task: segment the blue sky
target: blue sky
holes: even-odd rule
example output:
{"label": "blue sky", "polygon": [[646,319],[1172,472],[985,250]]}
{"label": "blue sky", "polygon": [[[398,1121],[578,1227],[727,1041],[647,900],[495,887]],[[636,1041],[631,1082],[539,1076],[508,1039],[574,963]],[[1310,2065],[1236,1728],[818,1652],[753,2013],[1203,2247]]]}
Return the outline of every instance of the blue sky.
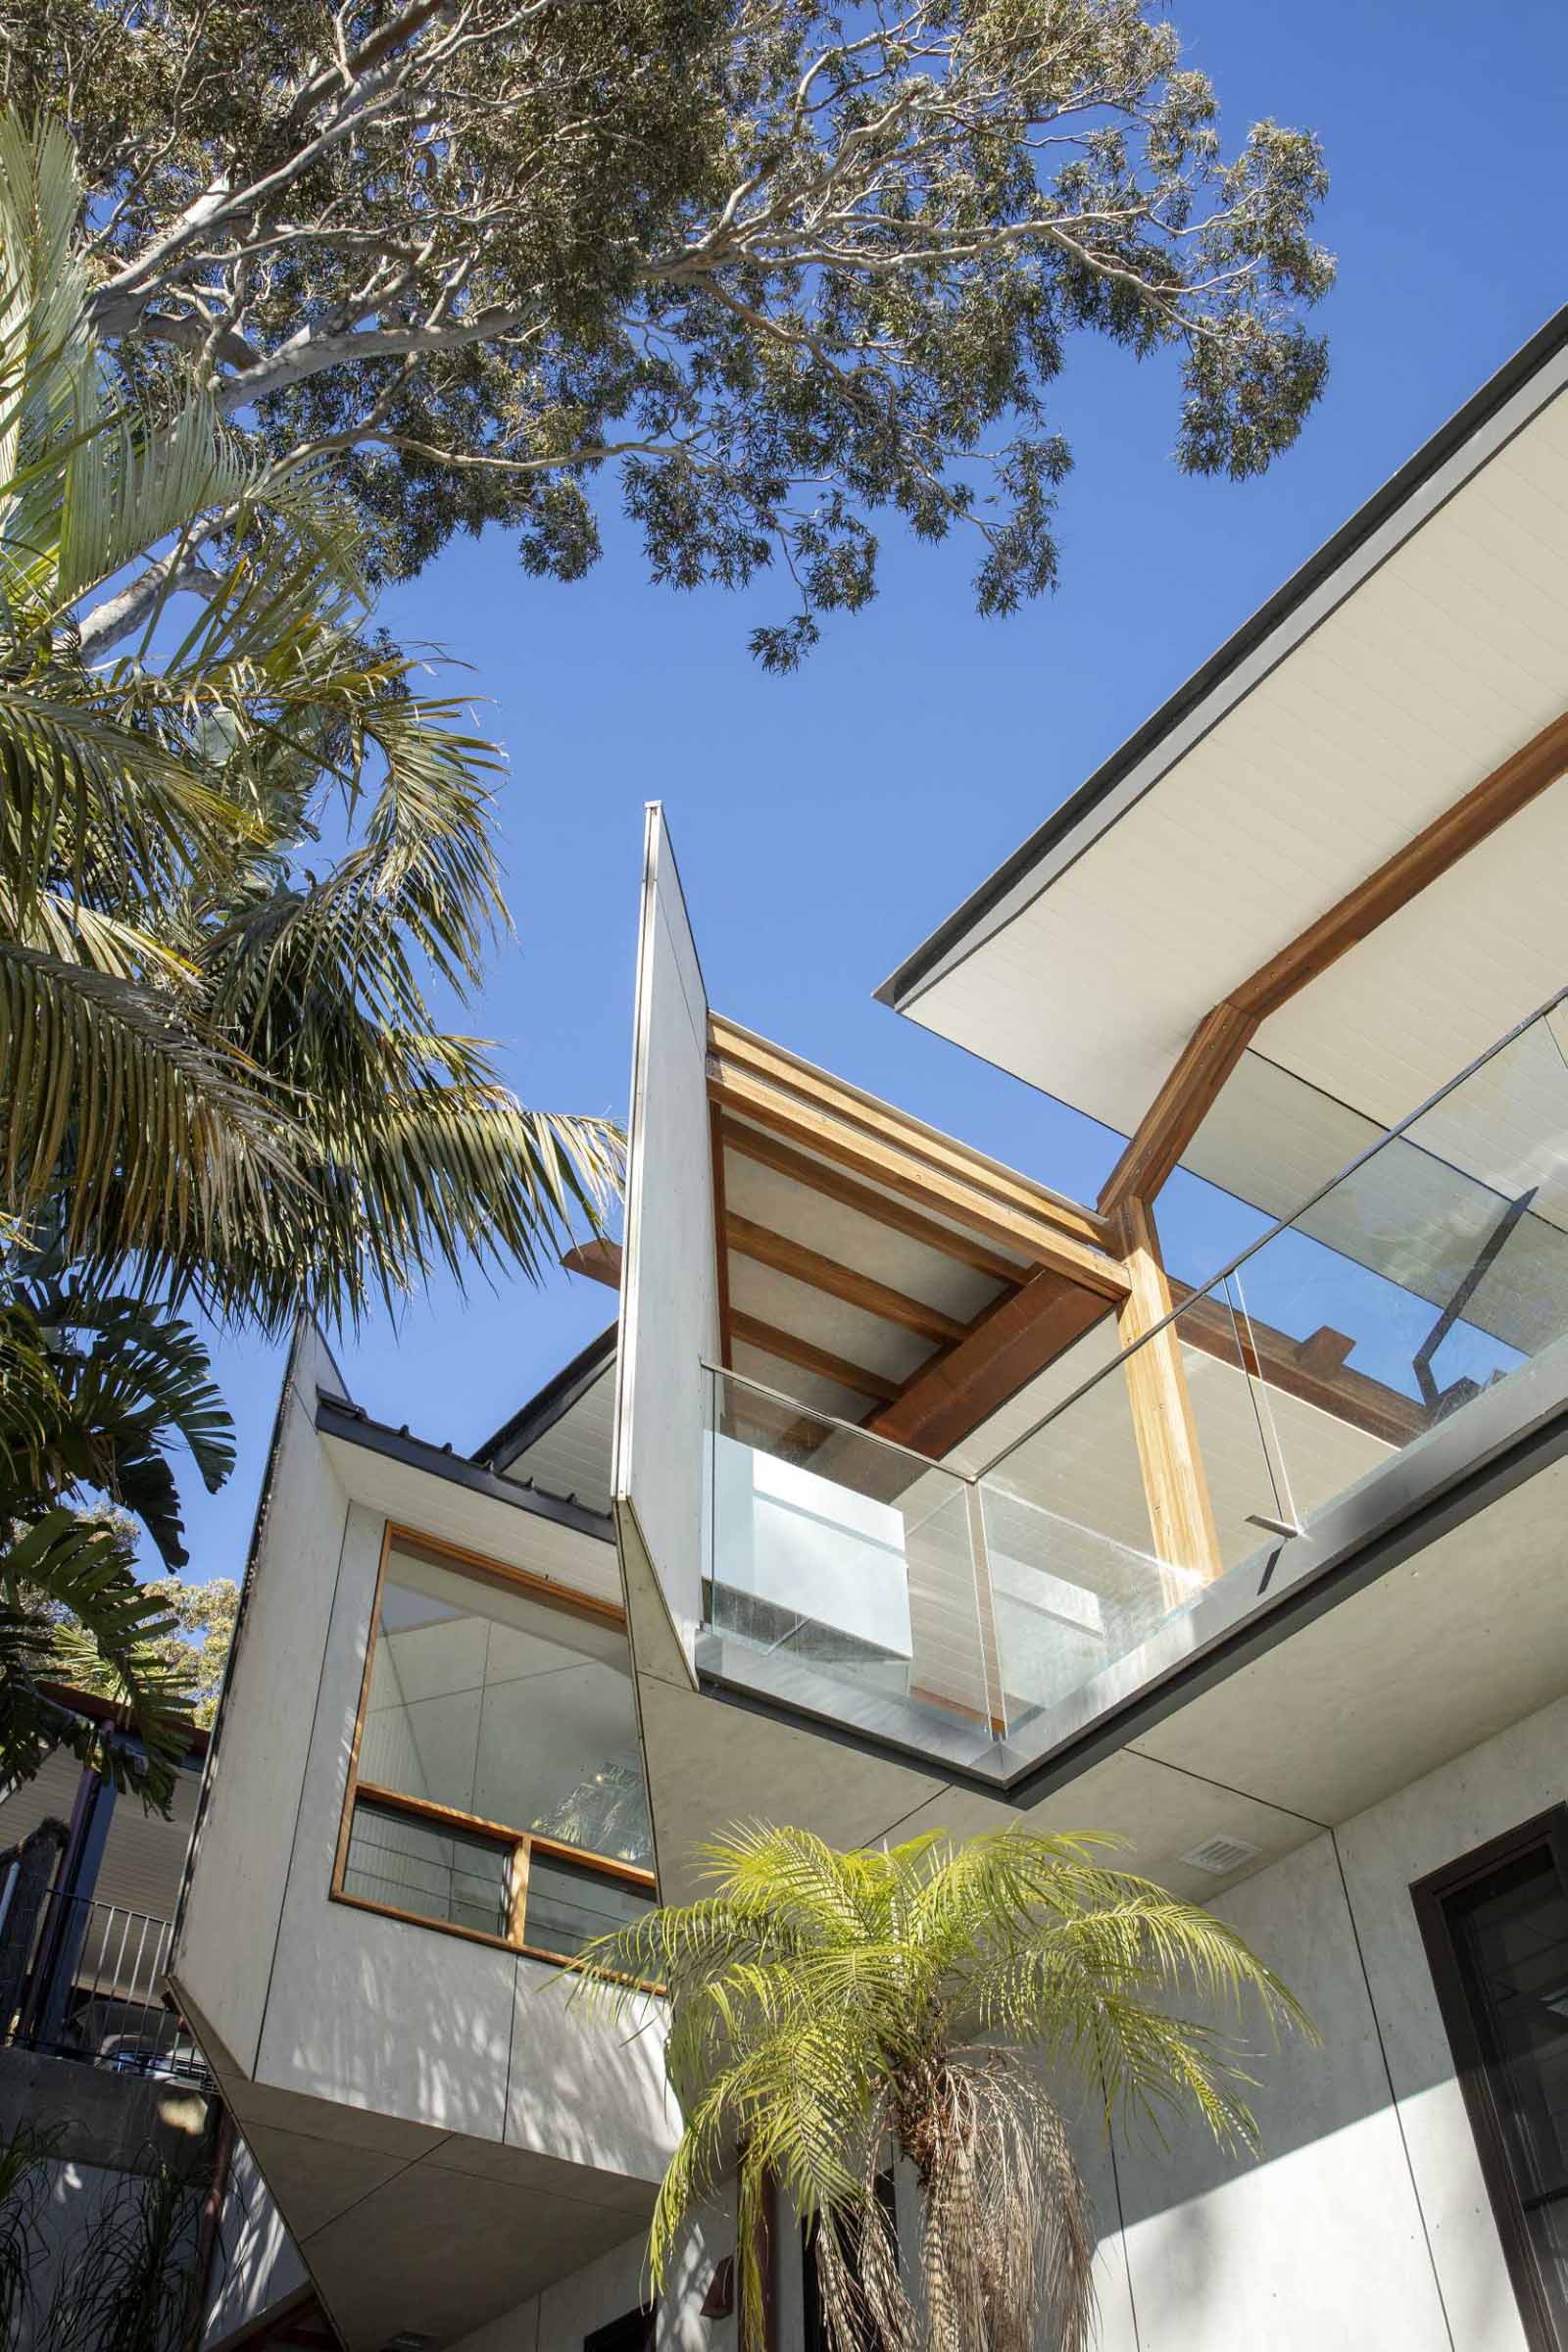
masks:
{"label": "blue sky", "polygon": [[[1215,77],[1231,143],[1258,117],[1312,126],[1324,137],[1333,185],[1321,231],[1340,259],[1340,284],[1318,315],[1331,339],[1332,380],[1298,446],[1260,481],[1240,486],[1184,479],[1170,461],[1178,402],[1174,370],[1080,342],[1054,404],[1077,462],[1060,499],[1061,584],[1055,597],[1002,624],[973,617],[967,548],[914,549],[885,530],[881,598],[868,613],[832,624],[801,676],[764,679],[745,651],[749,628],[787,610],[782,583],[740,598],[655,589],[631,535],[607,515],[605,562],[578,586],[529,581],[504,534],[460,543],[381,608],[392,631],[462,659],[486,730],[508,750],[501,826],[517,939],[503,947],[469,1027],[496,1040],[510,1081],[535,1103],[624,1115],[642,804],[664,801],[715,1006],[1074,1196],[1091,1196],[1115,1156],[1116,1138],[873,1004],[878,982],[1564,300],[1561,172],[1568,100],[1568,17],[1559,0],[1513,0],[1507,10],[1410,0],[1176,0],[1188,56]],[[562,1274],[544,1288],[477,1280],[464,1298],[447,1284],[338,1347],[354,1395],[374,1414],[469,1450],[611,1317],[612,1294]],[[239,1426],[239,1467],[218,1497],[185,1488],[194,1578],[240,1573],[280,1372],[277,1351],[239,1337],[218,1346],[219,1373]],[[1218,1229],[1193,1188],[1166,1218],[1172,1253],[1192,1273],[1211,1271]]]}

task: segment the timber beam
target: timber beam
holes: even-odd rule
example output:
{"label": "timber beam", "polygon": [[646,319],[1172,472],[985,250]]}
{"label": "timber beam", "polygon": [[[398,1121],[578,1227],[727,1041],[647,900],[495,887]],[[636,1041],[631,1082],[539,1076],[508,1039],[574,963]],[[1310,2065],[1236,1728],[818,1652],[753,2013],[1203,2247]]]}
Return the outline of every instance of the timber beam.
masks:
{"label": "timber beam", "polygon": [[1205,1014],[1130,1140],[1099,1198],[1100,1215],[1114,1218],[1133,1199],[1152,1200],[1186,1152],[1209,1108],[1264,1020],[1568,772],[1568,714],[1566,710],[1413,838]]}
{"label": "timber beam", "polygon": [[942,1458],[1109,1311],[1105,1298],[1053,1272],[1045,1270],[981,1312],[958,1343],[924,1364],[897,1396],[865,1424],[877,1434],[936,1459]]}
{"label": "timber beam", "polygon": [[833,1083],[713,1017],[710,1021],[709,1096],[725,1112],[828,1160],[860,1181],[882,1187],[1038,1266],[1049,1267],[1112,1301],[1125,1296],[1126,1280],[1118,1259],[1105,1245],[1105,1228],[1095,1212],[1081,1210],[957,1145]]}

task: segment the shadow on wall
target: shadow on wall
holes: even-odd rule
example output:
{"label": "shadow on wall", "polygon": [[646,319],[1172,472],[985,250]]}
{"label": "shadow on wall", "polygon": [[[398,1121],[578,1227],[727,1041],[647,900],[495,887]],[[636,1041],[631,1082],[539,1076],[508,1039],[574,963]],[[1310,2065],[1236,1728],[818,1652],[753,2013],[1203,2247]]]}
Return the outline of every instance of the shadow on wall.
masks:
{"label": "shadow on wall", "polygon": [[[262,2034],[260,2077],[273,2085],[374,2110],[481,2140],[504,2141],[593,2171],[657,2181],[678,2135],[678,2118],[663,2082],[662,2005],[650,1997],[640,2016],[620,2026],[589,2017],[569,2000],[570,1978],[559,1969],[416,1924],[396,1920],[328,1897],[338,1814],[335,1801],[306,1807]],[[328,1785],[341,1791],[347,1777],[351,1724],[340,1734]]]}

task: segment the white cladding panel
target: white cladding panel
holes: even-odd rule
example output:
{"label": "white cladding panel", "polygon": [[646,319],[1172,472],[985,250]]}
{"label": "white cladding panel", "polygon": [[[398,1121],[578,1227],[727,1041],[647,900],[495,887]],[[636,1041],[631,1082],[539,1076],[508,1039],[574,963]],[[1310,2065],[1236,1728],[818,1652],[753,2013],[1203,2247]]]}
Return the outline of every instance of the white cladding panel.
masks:
{"label": "white cladding panel", "polygon": [[[1202,1015],[1563,711],[1568,664],[1568,395],[1559,392],[1462,482],[1396,546],[1310,627],[1303,612],[1138,770],[1142,795],[1093,813],[1009,899],[1009,918],[951,952],[956,960],[903,1007],[914,1018],[1120,1130],[1135,1126]],[[1560,982],[1560,854],[1568,786],[1557,786],[1267,1025],[1265,1051],[1378,1119],[1396,1118]],[[1093,979],[1094,1018],[1083,1018],[1085,975]]]}
{"label": "white cladding panel", "polygon": [[723,1435],[711,1435],[715,1582],[907,1659],[913,1654],[904,1517],[899,1509]]}
{"label": "white cladding panel", "polygon": [[592,1384],[535,1442],[506,1464],[506,1475],[519,1481],[531,1481],[539,1490],[561,1496],[572,1496],[585,1507],[608,1514],[612,1506],[611,1481],[615,1385],[614,1363],[612,1357]]}
{"label": "white cladding panel", "polygon": [[308,2282],[305,2268],[246,2142],[239,2137],[233,2148],[218,2225],[201,2343],[203,2347],[220,2345],[241,2328],[250,2327]]}
{"label": "white cladding panel", "polygon": [[700,1544],[707,1378],[701,1365],[718,1354],[716,1262],[707,1071],[708,1005],[667,831],[658,805],[650,805],[647,818],[635,1021],[613,1487],[617,1508],[629,1508],[637,1522],[689,1670],[702,1612]]}
{"label": "white cladding panel", "polygon": [[318,1663],[325,1646],[349,1505],[313,1426],[318,1383],[336,1392],[339,1383],[317,1335],[302,1328],[289,1357],[270,1475],[260,1505],[259,1534],[248,1576],[231,1675],[210,1759],[205,1808],[195,1839],[172,1973],[246,2074],[256,2066],[277,1929],[292,1860],[296,1823],[313,1723]]}
{"label": "white cladding panel", "polygon": [[1118,2180],[1140,2343],[1174,2352],[1322,2352],[1325,2346],[1375,2344],[1381,2352],[1525,2352],[1525,2340],[1410,1897],[1411,1884],[1568,1797],[1568,1701],[1557,1701],[1430,1773],[1229,1891],[1213,1906],[1291,1985],[1323,2036],[1319,2049],[1294,2041],[1253,2061],[1263,2156],[1256,2164],[1223,2155],[1194,2129],[1166,2148],[1118,2138]]}

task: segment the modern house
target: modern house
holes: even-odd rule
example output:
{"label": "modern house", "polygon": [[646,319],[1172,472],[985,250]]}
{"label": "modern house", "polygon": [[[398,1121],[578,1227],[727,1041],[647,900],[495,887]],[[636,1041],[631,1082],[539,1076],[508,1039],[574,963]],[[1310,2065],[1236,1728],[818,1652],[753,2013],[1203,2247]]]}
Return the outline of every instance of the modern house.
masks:
{"label": "modern house", "polygon": [[[1568,2307],[1568,312],[1496,377],[911,957],[880,993],[893,1007],[1129,1139],[1101,1197],[1080,1203],[755,1036],[710,1007],[662,812],[648,813],[624,1245],[576,1253],[619,1294],[615,1325],[469,1459],[364,1416],[312,1333],[293,1350],[173,1952],[170,1983],[243,2135],[243,2172],[309,2282],[274,2295],[269,2254],[235,2251],[207,2343],[255,2342],[306,2294],[351,2352],[608,2352],[732,2345],[731,2216],[711,2214],[657,2313],[646,2309],[641,2234],[678,2125],[662,2082],[658,1994],[631,2034],[568,2001],[560,1967],[601,1924],[690,1886],[696,1841],[745,1815],[803,1822],[841,1845],[1016,1822],[1120,1833],[1131,1866],[1214,1905],[1293,1985],[1324,2038],[1258,2058],[1261,2162],[1086,2128],[1104,2352],[1566,2352]],[[1249,1241],[1175,1277],[1160,1250],[1161,1195],[1183,1169]],[[773,2342],[796,2352],[815,2327],[787,2216],[770,2245]]]}

